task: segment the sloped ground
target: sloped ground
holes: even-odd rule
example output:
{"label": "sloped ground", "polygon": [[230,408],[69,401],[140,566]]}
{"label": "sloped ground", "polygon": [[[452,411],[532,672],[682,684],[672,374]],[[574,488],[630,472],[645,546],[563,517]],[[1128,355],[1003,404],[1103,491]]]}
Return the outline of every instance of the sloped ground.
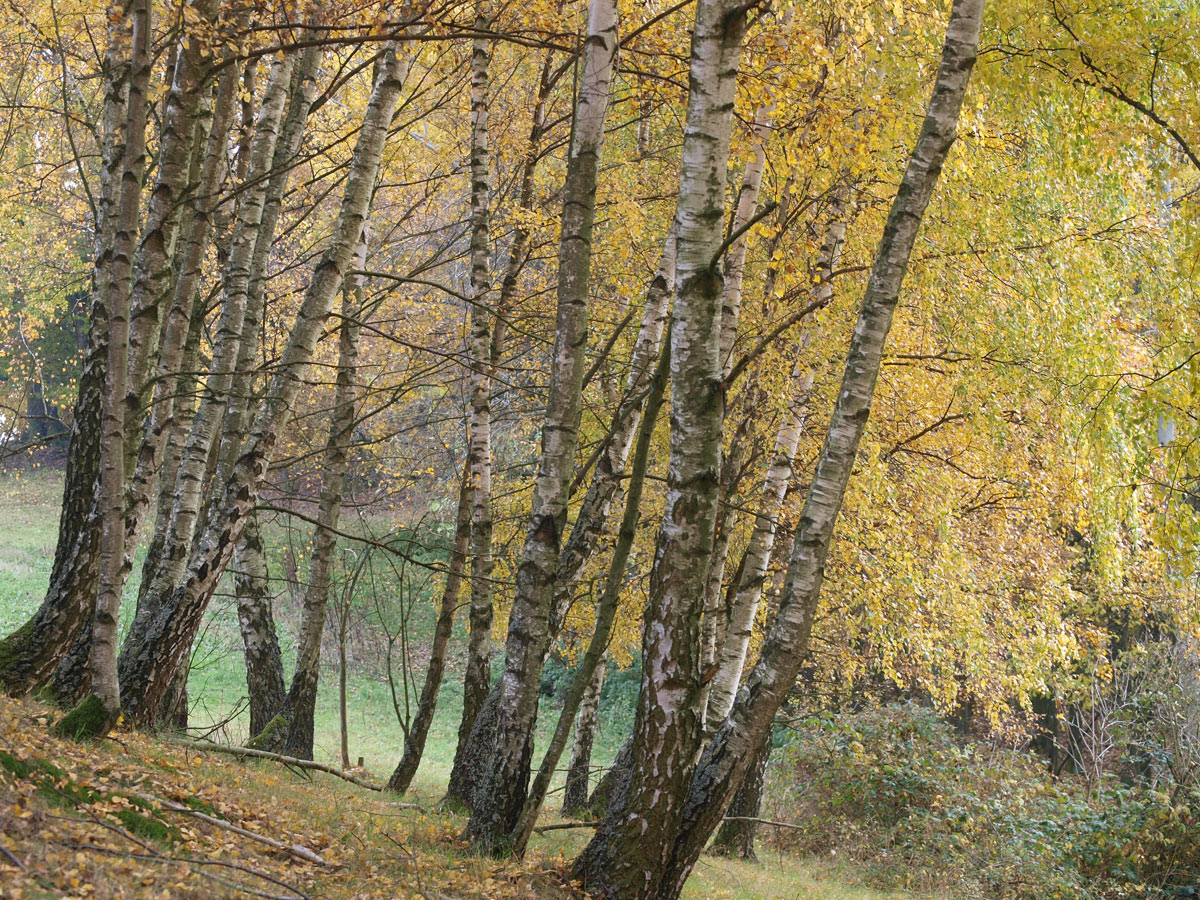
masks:
{"label": "sloped ground", "polygon": [[46,727],[54,714],[37,704],[0,698],[0,896],[7,898],[208,898],[246,896],[289,898],[559,898],[571,895],[564,878],[565,862],[533,856],[521,863],[499,863],[466,855],[456,836],[462,827],[451,819],[324,775],[306,781],[274,763],[246,763],[170,745],[136,733],[120,733],[111,741],[81,745],[51,737]]}
{"label": "sloped ground", "polygon": [[[325,774],[305,775],[271,761],[247,761],[170,744],[126,730],[103,742],[80,744],[52,737],[48,727],[59,714],[42,704],[0,697],[0,899],[47,898],[181,900],[236,897],[425,900],[583,900],[567,878],[570,859],[588,837],[588,830],[551,831],[539,838],[524,861],[497,861],[475,857],[459,839],[465,821],[434,808],[365,789]],[[848,885],[822,865],[772,853],[758,866],[722,859],[702,859],[685,895],[690,898],[796,898],[802,900],[885,900],[909,895],[882,894]]]}

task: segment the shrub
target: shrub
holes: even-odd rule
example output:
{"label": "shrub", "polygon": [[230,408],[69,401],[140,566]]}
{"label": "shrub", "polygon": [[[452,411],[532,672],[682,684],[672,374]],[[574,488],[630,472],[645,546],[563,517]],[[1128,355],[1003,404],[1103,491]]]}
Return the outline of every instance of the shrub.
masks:
{"label": "shrub", "polygon": [[883,886],[951,889],[954,897],[1023,900],[1195,897],[1200,877],[1200,796],[1173,796],[1111,781],[1090,792],[1080,780],[1053,780],[1031,756],[977,742],[962,742],[934,712],[913,703],[848,715],[809,718],[776,752],[766,786],[767,815],[804,825],[772,839],[807,853],[847,855],[861,862],[869,878]]}

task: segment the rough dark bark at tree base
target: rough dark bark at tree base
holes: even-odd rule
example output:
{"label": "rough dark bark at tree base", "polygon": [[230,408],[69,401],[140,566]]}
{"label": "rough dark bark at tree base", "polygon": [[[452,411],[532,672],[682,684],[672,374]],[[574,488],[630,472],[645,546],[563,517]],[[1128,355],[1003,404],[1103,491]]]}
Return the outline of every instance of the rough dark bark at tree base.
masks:
{"label": "rough dark bark at tree base", "polygon": [[287,699],[281,653],[272,612],[269,579],[263,542],[257,520],[252,517],[246,528],[242,542],[234,557],[236,606],[246,665],[247,694],[250,708],[250,733],[260,750],[281,750],[286,728],[278,728],[278,723],[286,724],[286,718],[280,714]]}
{"label": "rough dark bark at tree base", "polygon": [[460,741],[446,795],[441,802],[452,808],[473,809],[480,776],[486,767],[489,754],[493,744],[500,701],[500,693],[497,686],[492,688],[475,717],[470,734],[465,742]]}
{"label": "rough dark bark at tree base", "polygon": [[752,763],[728,808],[725,816],[738,817],[736,821],[724,821],[708,850],[711,854],[736,856],[749,861],[757,861],[754,845],[758,823],[749,820],[759,817],[766,770],[771,748],[769,741],[758,750]]}

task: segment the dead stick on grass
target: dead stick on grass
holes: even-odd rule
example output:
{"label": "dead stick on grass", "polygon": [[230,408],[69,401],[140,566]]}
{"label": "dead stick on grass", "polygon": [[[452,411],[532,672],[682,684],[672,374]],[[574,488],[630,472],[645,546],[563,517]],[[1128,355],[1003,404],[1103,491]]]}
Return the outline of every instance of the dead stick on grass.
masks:
{"label": "dead stick on grass", "polygon": [[[801,830],[807,826],[797,824],[753,817],[735,816],[725,816],[722,821],[731,822],[750,822],[763,825]],[[596,828],[598,823],[590,822],[565,822],[535,827],[534,832],[539,834],[552,831],[586,828]]]}
{"label": "dead stick on grass", "polygon": [[322,763],[244,747],[232,746],[203,741],[193,741],[167,737],[166,743],[198,750],[222,753],[242,757],[272,760],[290,766],[327,773],[370,790],[378,792],[383,791],[383,786]]}

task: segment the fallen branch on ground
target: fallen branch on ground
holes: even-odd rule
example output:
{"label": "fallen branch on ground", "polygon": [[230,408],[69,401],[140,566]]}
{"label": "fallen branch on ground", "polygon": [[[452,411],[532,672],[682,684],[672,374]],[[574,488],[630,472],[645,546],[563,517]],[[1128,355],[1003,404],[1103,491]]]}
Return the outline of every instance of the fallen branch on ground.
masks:
{"label": "fallen branch on ground", "polygon": [[[798,824],[745,816],[725,816],[722,821],[729,822],[747,822],[778,827],[796,829],[802,829],[806,826]],[[567,822],[534,827],[534,832],[539,834],[552,831],[585,828],[596,828],[598,823],[594,822]]]}
{"label": "fallen branch on ground", "polygon": [[199,750],[215,752],[244,757],[273,760],[289,766],[323,772],[371,790],[379,792],[383,791],[383,786],[328,765],[312,761],[250,748],[218,744],[205,741],[193,741],[174,738],[164,738],[167,743]]}
{"label": "fallen branch on ground", "polygon": [[596,828],[598,823],[590,822],[568,822],[534,827],[534,832],[539,834],[551,831],[584,828]]}
{"label": "fallen branch on ground", "polygon": [[752,817],[740,816],[725,816],[722,821],[731,822],[747,822],[778,827],[796,829],[804,829],[806,826],[798,824]]}
{"label": "fallen branch on ground", "polygon": [[300,844],[289,844],[267,836],[256,833],[227,821],[206,814],[186,806],[141,793],[134,795],[145,801],[158,804],[165,810],[176,813],[188,815],[219,828],[261,843],[278,850],[284,851],[312,863],[323,866],[332,866],[315,852]]}

